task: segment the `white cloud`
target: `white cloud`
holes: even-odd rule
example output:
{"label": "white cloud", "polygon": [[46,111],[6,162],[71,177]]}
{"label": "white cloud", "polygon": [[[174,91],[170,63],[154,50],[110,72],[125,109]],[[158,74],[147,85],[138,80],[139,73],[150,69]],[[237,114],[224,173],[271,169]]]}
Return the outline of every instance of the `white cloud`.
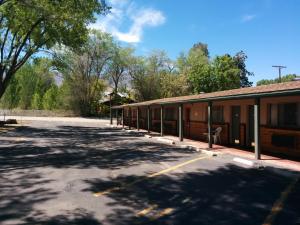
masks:
{"label": "white cloud", "polygon": [[[96,23],[89,26],[94,29],[100,29],[111,34],[121,41],[132,43],[137,43],[141,41],[145,27],[155,27],[164,24],[166,19],[162,12],[155,9],[149,8],[138,8],[132,1],[126,0],[110,0],[110,5],[112,6],[111,13],[100,19]],[[125,24],[131,23],[127,33],[120,30],[121,26]]]}
{"label": "white cloud", "polygon": [[247,14],[243,16],[241,21],[244,22],[249,22],[253,20],[258,16],[254,14]]}

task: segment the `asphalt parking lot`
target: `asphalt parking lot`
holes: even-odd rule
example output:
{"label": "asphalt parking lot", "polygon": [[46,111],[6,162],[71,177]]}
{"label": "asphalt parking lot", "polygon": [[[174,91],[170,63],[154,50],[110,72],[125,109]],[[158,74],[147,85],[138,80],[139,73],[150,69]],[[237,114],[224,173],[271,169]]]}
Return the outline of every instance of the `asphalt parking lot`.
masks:
{"label": "asphalt parking lot", "polygon": [[222,154],[215,157],[190,150],[160,143],[134,132],[130,133],[106,126],[107,121],[46,121],[37,121],[26,122],[23,126],[0,133],[0,225],[25,224],[86,224],[90,225],[107,224],[123,225],[128,224],[229,224],[285,224],[300,224],[300,181],[288,171],[269,168],[252,168],[234,163],[232,155]]}

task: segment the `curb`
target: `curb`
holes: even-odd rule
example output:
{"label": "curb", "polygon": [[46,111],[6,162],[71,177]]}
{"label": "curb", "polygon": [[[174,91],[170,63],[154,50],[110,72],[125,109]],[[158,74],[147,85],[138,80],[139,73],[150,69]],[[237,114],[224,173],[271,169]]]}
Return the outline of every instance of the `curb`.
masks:
{"label": "curb", "polygon": [[118,128],[118,126],[116,125],[106,124],[107,127],[114,128]]}
{"label": "curb", "polygon": [[212,151],[199,148],[196,147],[191,145],[178,145],[178,147],[186,149],[191,150],[202,153],[206,154],[210,156],[217,156],[219,155],[215,152],[212,152]]}
{"label": "curb", "polygon": [[199,151],[197,148],[191,145],[178,145],[178,147],[185,149],[197,151]]}
{"label": "curb", "polygon": [[137,131],[133,130],[124,130],[125,132],[130,133],[139,133]]}
{"label": "curb", "polygon": [[258,167],[262,166],[257,163],[251,160],[246,159],[238,157],[235,157],[234,156],[233,161],[247,166],[254,167],[254,166],[260,168]]}
{"label": "curb", "polygon": [[[149,134],[144,134],[144,137],[150,139],[152,138],[160,142],[171,145],[175,145],[177,147],[184,149],[192,150],[197,152],[206,154],[214,157],[219,155],[215,152],[212,152],[212,151],[199,148],[192,145],[185,145],[177,144],[175,141],[161,137],[154,137]],[[142,132],[135,130],[131,130],[121,129],[126,132],[131,133],[133,132],[142,134]]]}
{"label": "curb", "polygon": [[159,137],[157,138],[156,139],[156,140],[167,144],[174,145],[175,145],[175,142],[172,140],[167,139]]}
{"label": "curb", "polygon": [[217,156],[219,155],[215,152],[211,152],[213,151],[203,149],[197,148],[197,152],[198,151],[205,154],[212,156]]}

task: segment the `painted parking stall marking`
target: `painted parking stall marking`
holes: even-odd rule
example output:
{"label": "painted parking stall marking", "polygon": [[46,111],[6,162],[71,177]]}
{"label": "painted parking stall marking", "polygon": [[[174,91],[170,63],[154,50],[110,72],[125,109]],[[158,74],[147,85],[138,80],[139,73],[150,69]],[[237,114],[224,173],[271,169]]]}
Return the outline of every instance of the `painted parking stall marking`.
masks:
{"label": "painted parking stall marking", "polygon": [[159,176],[163,174],[165,174],[178,169],[192,163],[199,161],[199,160],[211,158],[210,156],[201,156],[187,161],[174,166],[168,168],[155,173],[149,175],[144,178],[140,179],[137,180],[130,183],[124,183],[122,184],[118,187],[111,188],[107,190],[102,192],[98,192],[93,194],[95,197],[99,197],[105,195],[106,195],[115,191],[118,191],[122,189],[127,188],[137,183],[141,182],[145,180]]}
{"label": "painted parking stall marking", "polygon": [[287,199],[289,195],[293,190],[299,180],[299,178],[297,178],[292,181],[281,194],[279,198],[274,204],[269,215],[268,215],[263,224],[264,225],[272,225],[273,223],[273,222],[278,214],[283,208],[284,204]]}

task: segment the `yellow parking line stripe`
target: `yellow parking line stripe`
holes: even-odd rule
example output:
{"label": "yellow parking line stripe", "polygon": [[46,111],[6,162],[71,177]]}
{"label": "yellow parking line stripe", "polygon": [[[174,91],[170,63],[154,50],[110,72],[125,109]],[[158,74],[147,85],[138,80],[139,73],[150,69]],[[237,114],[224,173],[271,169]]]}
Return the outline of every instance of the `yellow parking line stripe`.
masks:
{"label": "yellow parking line stripe", "polygon": [[114,191],[116,191],[122,188],[120,187],[113,187],[115,188],[111,188],[107,190],[102,192],[94,193],[95,198],[96,197],[100,197],[99,196],[108,194]]}
{"label": "yellow parking line stripe", "polygon": [[206,156],[204,157],[199,157],[188,161],[172,167],[165,169],[161,171],[147,176],[149,178],[155,177],[160,175],[163,174],[167,173],[171,171],[175,170],[184,166],[192,163],[205,158],[209,158]]}
{"label": "yellow parking line stripe", "polygon": [[203,157],[198,157],[196,158],[185,162],[171,167],[155,173],[149,175],[145,177],[132,182],[127,184],[128,183],[124,183],[119,186],[120,187],[115,187],[102,192],[98,192],[93,194],[95,197],[100,197],[100,196],[108,194],[112,192],[120,190],[120,189],[128,187],[145,180],[156,177],[160,175],[165,174],[172,171],[187,165],[195,162],[206,158],[210,158],[210,156],[201,156]]}
{"label": "yellow parking line stripe", "polygon": [[278,213],[282,210],[284,204],[287,198],[294,188],[299,179],[298,177],[297,179],[293,180],[281,194],[280,198],[275,202],[272,208],[270,213],[265,220],[263,224],[264,225],[271,225],[273,222]]}
{"label": "yellow parking line stripe", "polygon": [[140,211],[137,213],[136,212],[136,216],[144,216],[149,213],[154,209],[158,207],[157,205],[153,205],[149,207]]}
{"label": "yellow parking line stripe", "polygon": [[161,217],[171,214],[174,210],[174,208],[167,208],[165,209],[164,209],[158,213],[158,214],[151,218],[153,220],[159,219]]}

